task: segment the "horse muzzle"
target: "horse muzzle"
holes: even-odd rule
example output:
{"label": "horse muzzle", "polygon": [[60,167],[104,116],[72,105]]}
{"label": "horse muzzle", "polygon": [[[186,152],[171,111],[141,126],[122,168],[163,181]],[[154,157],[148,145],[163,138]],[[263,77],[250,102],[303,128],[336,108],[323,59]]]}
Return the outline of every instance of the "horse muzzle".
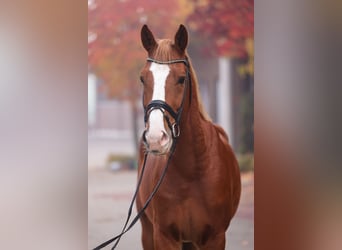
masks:
{"label": "horse muzzle", "polygon": [[154,154],[159,155],[165,154],[169,152],[172,142],[172,138],[167,132],[162,130],[158,132],[153,131],[145,130],[143,134],[143,141],[146,147],[147,151]]}

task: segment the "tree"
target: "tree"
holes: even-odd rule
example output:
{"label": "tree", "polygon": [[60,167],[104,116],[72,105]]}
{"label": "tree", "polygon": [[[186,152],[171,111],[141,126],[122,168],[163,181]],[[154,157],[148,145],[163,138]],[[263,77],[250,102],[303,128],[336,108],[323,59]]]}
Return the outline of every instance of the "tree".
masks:
{"label": "tree", "polygon": [[219,0],[215,1],[193,0],[194,8],[187,20],[189,26],[192,31],[204,37],[207,43],[204,47],[204,52],[208,54],[213,54],[221,56],[236,57],[240,58],[246,56],[246,39],[254,37],[254,0]]}

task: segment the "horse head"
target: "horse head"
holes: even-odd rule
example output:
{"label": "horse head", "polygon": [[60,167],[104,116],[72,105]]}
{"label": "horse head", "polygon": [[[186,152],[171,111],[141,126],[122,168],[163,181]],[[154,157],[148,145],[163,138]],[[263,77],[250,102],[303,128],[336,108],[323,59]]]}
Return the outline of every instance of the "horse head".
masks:
{"label": "horse head", "polygon": [[148,54],[148,57],[145,65],[141,72],[140,80],[143,86],[143,104],[145,112],[145,130],[143,136],[143,140],[148,152],[156,154],[165,154],[169,152],[174,142],[180,136],[180,119],[184,109],[185,103],[189,101],[186,97],[188,91],[191,91],[191,82],[189,70],[189,63],[185,52],[188,42],[188,34],[185,27],[181,24],[175,35],[174,40],[166,39],[156,40],[146,24],[141,29],[141,41]]}

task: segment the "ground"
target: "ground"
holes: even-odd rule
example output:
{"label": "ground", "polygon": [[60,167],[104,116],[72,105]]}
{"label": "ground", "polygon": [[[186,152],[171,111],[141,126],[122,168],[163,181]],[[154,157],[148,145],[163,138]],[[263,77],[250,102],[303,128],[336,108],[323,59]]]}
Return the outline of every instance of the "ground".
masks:
{"label": "ground", "polygon": [[[113,171],[102,169],[89,169],[88,180],[88,248],[89,250],[119,233],[126,219],[128,208],[135,189],[136,181],[136,171]],[[254,250],[254,174],[250,172],[242,175],[242,195],[238,211],[236,215],[233,219],[227,233],[227,238],[226,249],[243,250]],[[141,250],[141,227],[139,221],[127,234],[123,236],[117,248],[120,250]],[[134,208],[133,218],[136,211]],[[103,249],[110,249],[109,246]]]}

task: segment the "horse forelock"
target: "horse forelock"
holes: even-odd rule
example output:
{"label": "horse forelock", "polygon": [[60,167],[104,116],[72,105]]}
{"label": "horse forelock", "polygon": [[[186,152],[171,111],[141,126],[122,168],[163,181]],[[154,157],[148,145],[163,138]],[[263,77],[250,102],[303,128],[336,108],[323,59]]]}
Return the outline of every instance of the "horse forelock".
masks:
{"label": "horse forelock", "polygon": [[161,39],[157,41],[158,45],[154,52],[153,57],[154,59],[162,61],[169,61],[173,59],[176,59],[178,55],[177,54],[173,48],[173,42],[169,39]]}

